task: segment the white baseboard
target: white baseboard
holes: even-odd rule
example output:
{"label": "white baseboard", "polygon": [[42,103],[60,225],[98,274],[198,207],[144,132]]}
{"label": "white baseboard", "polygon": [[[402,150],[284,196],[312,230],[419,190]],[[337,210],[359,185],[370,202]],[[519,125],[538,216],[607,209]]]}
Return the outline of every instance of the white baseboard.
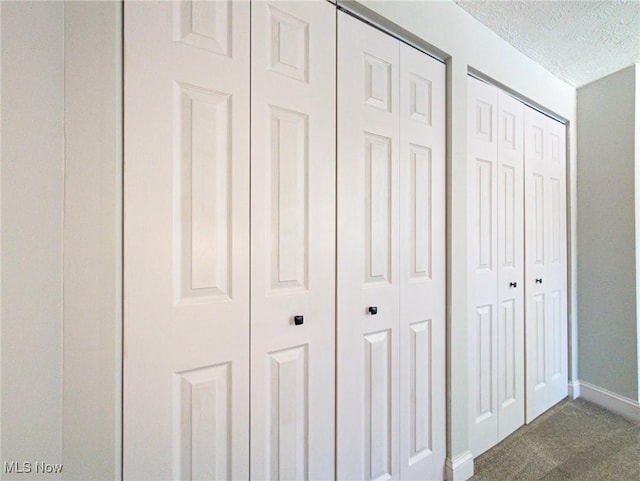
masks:
{"label": "white baseboard", "polygon": [[568,387],[568,394],[571,399],[574,400],[580,397],[581,393],[580,388],[580,383],[579,381],[575,381],[573,382],[569,382]]}
{"label": "white baseboard", "polygon": [[577,385],[578,397],[582,398],[615,413],[619,414],[633,422],[640,423],[640,404],[639,402],[612,392],[603,388],[584,381],[579,381],[574,384],[574,393]]}
{"label": "white baseboard", "polygon": [[453,459],[447,458],[445,465],[445,481],[465,481],[472,477],[474,472],[473,459],[472,453],[468,450]]}

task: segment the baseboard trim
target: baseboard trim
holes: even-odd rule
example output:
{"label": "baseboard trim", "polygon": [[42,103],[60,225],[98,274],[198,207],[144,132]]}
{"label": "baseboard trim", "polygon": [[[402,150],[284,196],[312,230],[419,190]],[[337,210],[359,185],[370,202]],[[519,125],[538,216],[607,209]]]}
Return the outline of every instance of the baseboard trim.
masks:
{"label": "baseboard trim", "polygon": [[578,390],[578,396],[610,411],[617,413],[635,423],[640,423],[640,403],[624,396],[614,393],[606,389],[584,381],[579,381],[573,385],[577,384]]}
{"label": "baseboard trim", "polygon": [[468,450],[453,459],[449,458],[446,459],[445,468],[445,481],[465,481],[472,477],[474,472],[473,459],[473,455]]}
{"label": "baseboard trim", "polygon": [[574,400],[580,397],[581,393],[580,388],[580,382],[578,381],[572,381],[574,382],[569,382],[568,387],[568,394],[570,398]]}

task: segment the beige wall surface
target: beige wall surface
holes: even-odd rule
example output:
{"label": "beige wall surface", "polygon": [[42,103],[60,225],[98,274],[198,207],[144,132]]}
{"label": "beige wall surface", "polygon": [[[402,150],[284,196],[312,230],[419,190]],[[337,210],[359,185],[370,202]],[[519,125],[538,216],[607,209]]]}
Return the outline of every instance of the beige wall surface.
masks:
{"label": "beige wall surface", "polygon": [[636,102],[636,69],[632,66],[580,88],[578,92],[578,155],[580,159],[578,174],[578,284],[580,289],[578,298],[579,376],[581,380],[634,400],[638,401],[638,342],[636,257],[640,254],[637,249],[635,178],[637,174],[636,137],[637,133]]}
{"label": "beige wall surface", "polygon": [[[1,281],[1,367],[2,371],[1,420],[1,459],[2,479],[43,479],[36,463],[58,464],[62,462],[62,232],[63,212],[63,99],[63,4],[59,2],[1,2],[1,130],[2,134],[1,163],[2,272]],[[4,462],[17,462],[24,474],[4,472]],[[47,474],[47,479],[60,479],[60,475]]]}
{"label": "beige wall surface", "polygon": [[121,111],[121,38],[118,30],[121,19],[121,5],[117,2],[65,2],[65,166],[64,283],[63,458],[65,469],[63,479],[85,480],[116,479],[120,474],[120,419],[121,269],[121,139],[119,122]]}

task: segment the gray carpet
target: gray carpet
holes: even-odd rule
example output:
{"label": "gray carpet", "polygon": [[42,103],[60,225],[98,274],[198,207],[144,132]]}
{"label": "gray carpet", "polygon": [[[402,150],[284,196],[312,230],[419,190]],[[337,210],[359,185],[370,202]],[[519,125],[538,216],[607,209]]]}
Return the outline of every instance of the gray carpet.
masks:
{"label": "gray carpet", "polygon": [[477,481],[539,480],[620,481],[640,481],[640,426],[632,423],[619,416],[580,399],[574,401],[566,399],[528,425],[524,426],[493,448],[474,460],[475,474],[470,480]]}

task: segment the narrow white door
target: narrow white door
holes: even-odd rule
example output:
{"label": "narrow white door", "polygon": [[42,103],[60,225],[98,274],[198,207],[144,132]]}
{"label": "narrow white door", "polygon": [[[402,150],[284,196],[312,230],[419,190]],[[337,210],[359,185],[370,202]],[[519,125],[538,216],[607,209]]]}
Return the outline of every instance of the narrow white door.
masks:
{"label": "narrow white door", "polygon": [[322,0],[304,2],[252,2],[251,143],[251,478],[255,480],[328,479],[334,478],[335,450],[335,78],[335,7]]}
{"label": "narrow white door", "polygon": [[568,396],[568,330],[567,307],[567,240],[566,201],[566,129],[565,125],[551,118],[546,118],[548,163],[549,189],[547,195],[549,200],[548,233],[547,241],[549,254],[547,266],[547,286],[549,298],[549,323],[550,341],[548,368],[549,390],[549,407]]}
{"label": "narrow white door", "polygon": [[400,480],[442,480],[445,457],[445,421],[446,417],[445,396],[445,180],[445,65],[400,42],[400,132],[399,136],[400,214],[399,272],[400,294],[399,338],[400,346]]}
{"label": "narrow white door", "polygon": [[470,213],[469,224],[469,294],[471,310],[469,314],[470,392],[470,444],[473,455],[477,456],[499,442],[524,423],[524,236],[523,213],[523,153],[524,136],[523,127],[524,105],[499,89],[469,76],[469,95],[468,128]]}
{"label": "narrow white door", "polygon": [[343,13],[338,13],[338,200],[337,345],[337,479],[344,480],[398,479],[398,426],[399,254],[398,188],[399,182],[398,158],[399,106],[399,46],[396,40]]}
{"label": "narrow white door", "polygon": [[249,60],[249,5],[243,2],[126,2],[124,25],[125,32],[124,233],[124,479],[246,479],[249,474],[249,264]]}
{"label": "narrow white door", "polygon": [[468,344],[470,365],[469,374],[469,442],[471,451],[475,457],[498,442],[498,349],[498,292],[499,266],[497,237],[498,233],[497,187],[498,181],[498,92],[496,88],[469,76],[468,81],[468,183],[469,201],[468,264],[469,333]]}
{"label": "narrow white door", "polygon": [[497,208],[498,213],[497,226],[498,271],[497,360],[497,384],[498,442],[524,424],[525,399],[524,394],[524,219],[524,181],[523,176],[524,146],[524,104],[499,89],[498,94],[498,134],[497,143],[498,153]]}
{"label": "narrow white door", "polygon": [[566,312],[566,228],[565,141],[564,126],[527,106],[525,110],[525,184],[526,254],[526,350],[527,406],[526,421],[530,422],[567,395],[567,335]]}
{"label": "narrow white door", "polygon": [[548,338],[547,319],[548,302],[545,282],[547,249],[546,242],[546,224],[548,199],[546,194],[548,179],[546,175],[544,152],[546,117],[527,106],[525,110],[525,196],[526,242],[527,246],[526,255],[526,369],[527,423],[531,421],[548,408],[547,342]]}

